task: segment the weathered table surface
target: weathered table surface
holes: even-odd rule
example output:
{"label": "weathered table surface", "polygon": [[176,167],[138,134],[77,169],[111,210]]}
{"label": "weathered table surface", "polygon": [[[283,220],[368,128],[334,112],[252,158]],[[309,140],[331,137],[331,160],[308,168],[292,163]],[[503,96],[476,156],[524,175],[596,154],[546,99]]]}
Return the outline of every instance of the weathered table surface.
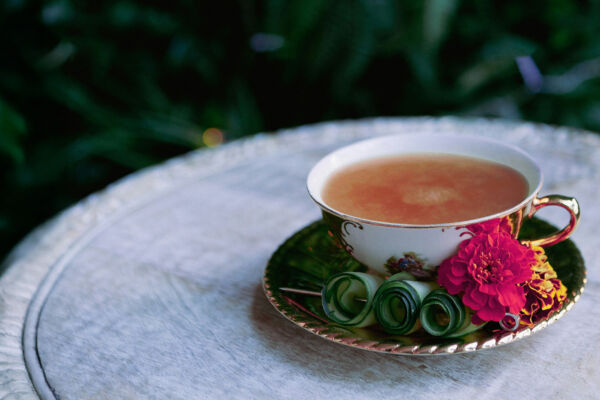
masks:
{"label": "weathered table surface", "polygon": [[[133,175],[78,203],[35,231],[15,249],[7,261],[8,269],[0,281],[0,396],[4,398],[117,399],[268,398],[385,398],[430,399],[476,396],[480,398],[596,398],[600,392],[600,308],[594,305],[599,298],[600,212],[596,205],[600,194],[600,136],[566,128],[483,120],[413,118],[409,119],[379,119],[318,124],[234,142],[216,149],[198,151]],[[282,318],[265,299],[260,283],[266,262],[279,243],[296,230],[320,216],[305,192],[305,177],[312,164],[332,149],[362,138],[400,132],[448,132],[493,137],[522,147],[540,163],[547,179],[542,192],[575,195],[582,205],[582,222],[573,239],[585,256],[588,272],[587,290],[571,312],[551,327],[521,341],[499,348],[458,355],[427,357],[392,356],[348,348],[311,335]],[[561,225],[567,219],[560,211],[542,213],[542,217]]]}

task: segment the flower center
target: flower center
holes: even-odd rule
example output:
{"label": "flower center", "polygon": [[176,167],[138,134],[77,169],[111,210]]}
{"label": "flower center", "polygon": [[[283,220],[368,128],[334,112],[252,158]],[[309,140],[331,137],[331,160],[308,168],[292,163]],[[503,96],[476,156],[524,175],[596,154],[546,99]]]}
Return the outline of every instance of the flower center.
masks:
{"label": "flower center", "polygon": [[475,264],[474,262],[474,276],[477,281],[484,283],[492,283],[501,282],[503,279],[503,275],[499,273],[502,265],[501,261],[498,257],[494,257],[488,253],[480,254],[479,258]]}

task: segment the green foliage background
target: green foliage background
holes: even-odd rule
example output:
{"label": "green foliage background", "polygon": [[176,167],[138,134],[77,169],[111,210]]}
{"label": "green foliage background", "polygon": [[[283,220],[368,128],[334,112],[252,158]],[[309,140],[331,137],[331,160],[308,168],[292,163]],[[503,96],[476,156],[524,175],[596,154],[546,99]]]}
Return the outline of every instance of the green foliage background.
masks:
{"label": "green foliage background", "polygon": [[[209,126],[224,130],[227,141],[261,131],[325,120],[383,115],[479,115],[538,121],[600,130],[600,1],[527,1],[426,0],[417,2],[385,0],[343,0],[165,1],[4,0],[0,8],[0,257],[32,228],[70,204],[130,172],[203,145],[202,134]],[[525,56],[532,57],[544,77],[540,84],[525,86],[514,58]]]}

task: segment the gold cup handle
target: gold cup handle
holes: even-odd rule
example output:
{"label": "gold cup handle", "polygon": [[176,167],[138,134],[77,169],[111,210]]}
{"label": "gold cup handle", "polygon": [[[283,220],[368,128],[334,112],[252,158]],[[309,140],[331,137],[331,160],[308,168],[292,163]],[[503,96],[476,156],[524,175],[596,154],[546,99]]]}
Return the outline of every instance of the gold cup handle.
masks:
{"label": "gold cup handle", "polygon": [[527,217],[532,217],[540,208],[547,206],[559,206],[567,210],[570,215],[570,220],[568,225],[561,230],[549,236],[526,242],[536,246],[547,247],[558,243],[568,238],[574,230],[578,224],[580,219],[580,209],[578,201],[574,198],[555,194],[545,196],[533,199],[532,206],[530,211]]}

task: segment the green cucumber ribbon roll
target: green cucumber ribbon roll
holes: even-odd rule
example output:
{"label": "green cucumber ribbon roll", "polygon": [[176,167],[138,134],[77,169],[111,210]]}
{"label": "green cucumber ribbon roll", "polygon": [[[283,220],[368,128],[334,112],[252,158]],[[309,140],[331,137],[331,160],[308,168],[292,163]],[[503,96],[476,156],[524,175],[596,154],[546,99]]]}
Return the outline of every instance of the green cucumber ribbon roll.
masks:
{"label": "green cucumber ribbon roll", "polygon": [[365,273],[357,272],[343,272],[332,276],[326,282],[322,291],[322,301],[323,309],[328,318],[334,322],[344,326],[361,327],[372,325],[376,322],[373,312],[373,300],[378,287],[383,282],[382,278]]}
{"label": "green cucumber ribbon roll", "polygon": [[422,326],[430,335],[450,338],[462,336],[480,329],[485,324],[477,325],[471,323],[472,311],[464,306],[459,297],[451,295],[442,289],[432,291],[424,300],[420,312],[420,318]]}
{"label": "green cucumber ribbon roll", "polygon": [[432,290],[440,287],[434,282],[426,282],[410,280],[406,280],[408,274],[400,273],[391,276],[381,285],[376,294],[374,300],[374,309],[375,317],[383,329],[388,333],[399,335],[409,334],[419,329],[419,323],[418,319],[422,301]]}

